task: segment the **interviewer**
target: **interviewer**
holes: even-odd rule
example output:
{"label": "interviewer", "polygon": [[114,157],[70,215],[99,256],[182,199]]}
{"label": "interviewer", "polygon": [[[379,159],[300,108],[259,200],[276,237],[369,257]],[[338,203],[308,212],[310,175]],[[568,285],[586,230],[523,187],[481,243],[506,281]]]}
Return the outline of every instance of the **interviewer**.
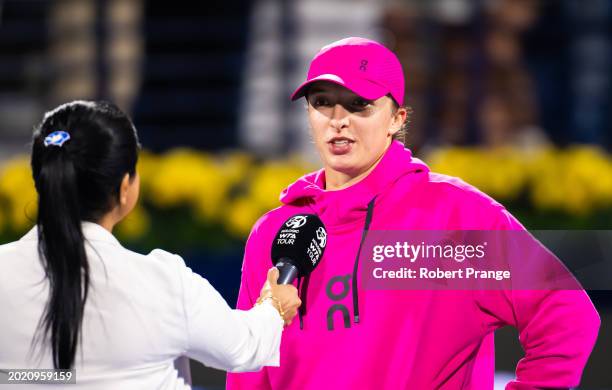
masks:
{"label": "interviewer", "polygon": [[254,371],[266,365],[279,365],[279,349],[283,323],[290,324],[300,303],[295,286],[277,286],[278,271],[272,267],[260,295],[259,304],[249,310],[232,310],[218,293],[207,281],[191,271],[180,257],[158,249],[145,256],[125,249],[111,233],[114,225],[124,218],[135,206],[139,192],[139,179],[136,168],[139,145],[136,130],[128,117],[111,103],[76,101],[49,111],[34,133],[31,164],[38,197],[37,226],[18,241],[0,246],[0,369],[47,368],[75,369],[77,384],[73,389],[189,389],[172,364],[179,356],[189,356],[209,366],[230,371]]}

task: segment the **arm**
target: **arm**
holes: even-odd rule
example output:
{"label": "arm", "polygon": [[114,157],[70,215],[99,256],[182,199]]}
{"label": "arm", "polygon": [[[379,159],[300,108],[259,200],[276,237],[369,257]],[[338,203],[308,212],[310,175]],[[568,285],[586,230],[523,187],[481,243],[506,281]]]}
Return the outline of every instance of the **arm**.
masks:
{"label": "arm", "polygon": [[[507,385],[508,390],[519,390],[550,388],[565,389],[578,385],[585,365],[595,343],[600,323],[599,317],[585,290],[516,290],[504,291],[475,291],[476,302],[482,314],[484,326],[488,332],[505,325],[515,326],[519,332],[519,340],[525,352],[525,356],[519,362],[516,369],[516,378]],[[522,227],[508,212],[503,209],[494,229],[521,229]]]}
{"label": "arm", "polygon": [[249,310],[232,310],[218,292],[205,279],[183,266],[181,276],[184,293],[184,300],[187,329],[187,340],[186,355],[199,361],[208,366],[229,371],[248,371],[257,370],[266,365],[278,365],[281,334],[283,327],[283,320],[269,300],[255,307],[248,306]]}
{"label": "arm", "polygon": [[[254,263],[259,256],[263,256],[267,253],[260,242],[256,239],[256,224],[247,241],[242,269],[241,283],[237,305],[237,309],[244,309],[250,307],[255,303],[259,293],[258,289],[253,286],[260,286],[265,278],[263,271],[257,273],[251,270],[258,269]],[[266,390],[271,389],[268,378],[267,369],[265,368],[258,372],[253,372],[236,374],[228,373],[226,387],[229,390],[249,389]]]}

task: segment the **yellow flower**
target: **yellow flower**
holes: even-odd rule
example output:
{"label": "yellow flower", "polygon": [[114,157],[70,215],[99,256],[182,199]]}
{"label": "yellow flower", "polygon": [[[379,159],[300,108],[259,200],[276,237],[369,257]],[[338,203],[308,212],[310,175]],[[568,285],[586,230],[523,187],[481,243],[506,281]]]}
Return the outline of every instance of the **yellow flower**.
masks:
{"label": "yellow flower", "polygon": [[224,219],[227,230],[236,237],[241,238],[246,237],[249,233],[253,225],[264,211],[260,208],[249,198],[242,196],[234,200],[226,210],[226,215]]}
{"label": "yellow flower", "polygon": [[491,182],[486,188],[486,192],[490,193],[491,196],[505,200],[515,199],[525,187],[527,181],[528,175],[526,167],[527,163],[526,160],[527,156],[512,149],[499,149],[488,151],[483,165]]}
{"label": "yellow flower", "polygon": [[221,171],[229,185],[233,186],[242,183],[246,181],[250,170],[253,165],[253,158],[249,155],[243,152],[237,151],[233,151],[222,156],[219,162]]}
{"label": "yellow flower", "polygon": [[153,154],[146,150],[142,150],[139,154],[137,168],[140,178],[141,188],[143,195],[149,192],[151,188],[151,184],[156,172],[158,169],[160,159],[158,155]]}
{"label": "yellow flower", "polygon": [[512,199],[518,196],[525,186],[528,175],[525,169],[525,163],[522,156],[514,150],[508,149],[485,150],[474,148],[442,148],[431,153],[427,158],[431,171],[457,177],[496,198],[503,199]]}
{"label": "yellow flower", "polygon": [[221,170],[216,162],[210,156],[192,150],[184,149],[175,149],[162,157],[156,166],[156,170],[151,173],[150,184],[150,192],[144,195],[151,199],[153,203],[160,207],[169,207],[181,205],[190,205],[194,207],[200,217],[207,219],[215,218],[218,214],[223,200],[227,193],[228,185]]}
{"label": "yellow flower", "polygon": [[194,205],[198,216],[204,220],[218,220],[223,213],[229,188],[229,183],[217,163],[211,161],[202,172],[199,181],[199,187],[195,194]]}
{"label": "yellow flower", "polygon": [[532,191],[532,199],[537,208],[562,210],[574,215],[585,215],[601,208],[608,207],[612,204],[612,164],[609,156],[600,148],[593,146],[573,146],[566,150],[550,149],[541,151],[535,158],[530,168]]}
{"label": "yellow flower", "polygon": [[137,205],[124,220],[119,223],[116,228],[117,235],[121,238],[131,240],[142,238],[149,230],[151,225],[150,218],[143,206]]}
{"label": "yellow flower", "polygon": [[575,192],[582,192],[581,200],[587,204],[581,207],[590,210],[605,207],[610,205],[612,201],[612,162],[602,149],[594,146],[577,146],[569,149],[566,155],[568,174],[566,186]]}
{"label": "yellow flower", "polygon": [[37,210],[37,194],[35,189],[28,158],[24,156],[9,160],[0,171],[0,196],[7,198],[9,208],[8,222],[12,230],[18,232],[22,232],[28,229],[35,223]]}
{"label": "yellow flower", "polygon": [[[300,160],[293,157],[286,160],[276,160],[266,161],[259,165],[253,166],[251,157],[236,155],[230,157],[233,161],[234,166],[229,168],[230,174],[234,179],[229,179],[235,189],[241,193],[235,198],[227,202],[227,206],[223,207],[223,219],[229,232],[237,237],[245,237],[249,232],[255,222],[263,213],[280,205],[279,196],[282,190],[312,168]],[[239,191],[242,187],[246,187],[245,191]]]}
{"label": "yellow flower", "polygon": [[529,165],[529,183],[531,187],[530,194],[531,201],[537,209],[544,210],[561,209],[563,201],[563,195],[560,184],[562,180],[560,153],[557,149],[544,149],[535,155]]}
{"label": "yellow flower", "polygon": [[465,180],[468,180],[466,176],[469,172],[469,162],[466,156],[468,152],[466,149],[454,148],[439,148],[430,153],[426,158],[427,161],[430,168],[433,172],[459,177]]}
{"label": "yellow flower", "polygon": [[281,191],[308,171],[307,165],[297,160],[291,160],[287,161],[268,161],[256,169],[251,179],[251,185],[248,193],[255,203],[265,210],[269,210],[279,206],[280,204],[279,198]]}

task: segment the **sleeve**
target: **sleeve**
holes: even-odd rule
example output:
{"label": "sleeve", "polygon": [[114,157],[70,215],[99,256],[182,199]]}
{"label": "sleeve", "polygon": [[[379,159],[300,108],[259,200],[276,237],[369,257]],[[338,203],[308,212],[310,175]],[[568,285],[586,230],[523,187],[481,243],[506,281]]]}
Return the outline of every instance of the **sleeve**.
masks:
{"label": "sleeve", "polygon": [[[492,331],[502,326],[509,325],[516,327],[519,333],[519,339],[525,354],[516,367],[516,378],[506,386],[506,390],[520,390],[549,388],[568,389],[579,384],[582,372],[596,340],[600,323],[600,318],[586,292],[581,290],[509,290],[499,291],[475,291],[476,303],[480,311],[486,331]],[[496,219],[494,229],[503,230],[512,230],[525,229],[505,209],[501,208]]]}
{"label": "sleeve", "polygon": [[283,320],[275,308],[268,302],[255,307],[251,305],[245,306],[250,310],[232,310],[220,294],[212,287],[208,281],[185,266],[181,259],[181,279],[184,297],[183,301],[187,336],[185,354],[190,357],[199,361],[208,366],[228,371],[238,372],[259,370],[264,365],[278,366],[280,358],[280,344],[283,327]]}
{"label": "sleeve", "polygon": [[[261,267],[258,267],[256,261],[263,256],[269,256],[269,248],[264,248],[264,243],[259,240],[257,236],[257,228],[261,221],[257,221],[247,241],[242,267],[241,284],[238,297],[237,308],[240,309],[251,307],[259,295],[259,289],[264,283],[266,276],[266,270]],[[226,385],[226,390],[239,390],[244,389],[267,390],[271,389],[268,378],[268,373],[266,367],[259,372],[239,373],[228,373]]]}

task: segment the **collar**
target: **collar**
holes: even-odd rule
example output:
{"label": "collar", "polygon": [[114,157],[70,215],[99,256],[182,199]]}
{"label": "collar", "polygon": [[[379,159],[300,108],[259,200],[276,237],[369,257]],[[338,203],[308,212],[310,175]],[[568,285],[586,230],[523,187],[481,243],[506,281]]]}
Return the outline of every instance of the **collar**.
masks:
{"label": "collar", "polygon": [[[99,241],[104,242],[115,245],[121,245],[117,239],[107,230],[100,225],[92,222],[86,221],[82,221],[82,230],[85,240],[90,241]],[[26,241],[34,240],[38,240],[38,229],[35,225],[31,230],[20,239]]]}

